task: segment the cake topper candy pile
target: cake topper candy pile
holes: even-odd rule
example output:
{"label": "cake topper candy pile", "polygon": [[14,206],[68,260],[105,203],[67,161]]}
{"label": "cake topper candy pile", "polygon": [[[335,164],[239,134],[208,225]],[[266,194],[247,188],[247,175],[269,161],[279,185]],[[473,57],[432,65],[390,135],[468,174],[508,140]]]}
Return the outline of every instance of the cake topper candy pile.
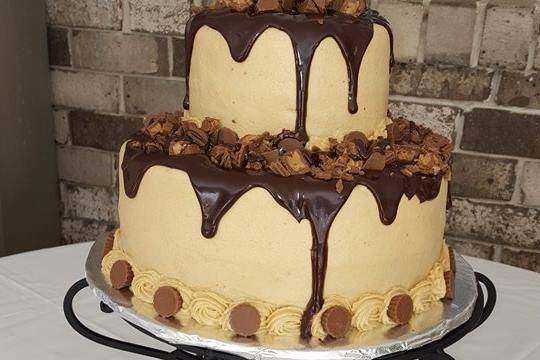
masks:
{"label": "cake topper candy pile", "polygon": [[[250,12],[257,13],[272,12],[295,13],[314,14],[323,15],[337,12],[353,16],[359,16],[367,7],[365,0],[257,0],[214,0],[208,8],[211,9],[218,9],[229,8],[235,11],[242,12]],[[203,11],[203,7],[194,7],[195,12]]]}

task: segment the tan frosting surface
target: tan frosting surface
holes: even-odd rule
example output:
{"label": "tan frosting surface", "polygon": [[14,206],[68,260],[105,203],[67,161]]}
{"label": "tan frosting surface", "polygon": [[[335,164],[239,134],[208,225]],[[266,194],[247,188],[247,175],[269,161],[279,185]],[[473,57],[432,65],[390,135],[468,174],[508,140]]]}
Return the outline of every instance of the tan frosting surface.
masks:
{"label": "tan frosting surface", "polygon": [[[212,117],[220,119],[224,125],[235,130],[241,135],[267,132],[277,133],[284,129],[294,129],[296,116],[296,77],[292,43],[286,32],[272,28],[265,31],[257,40],[246,60],[239,63],[233,60],[226,41],[217,31],[205,26],[196,33],[191,63],[190,82],[190,114],[197,118]],[[387,117],[389,81],[390,42],[388,32],[379,25],[374,25],[374,35],[361,64],[358,82],[358,98],[359,109],[356,114],[350,114],[347,107],[348,81],[345,60],[335,40],[328,38],[322,41],[314,54],[309,81],[306,126],[312,144],[325,146],[328,137],[342,138],[345,134],[353,130],[360,130],[369,136],[381,128]]]}
{"label": "tan frosting surface", "polygon": [[[258,298],[272,303],[305,307],[311,292],[311,269],[310,252],[312,241],[310,225],[306,219],[299,223],[263,189],[255,188],[243,195],[223,217],[215,237],[208,239],[201,235],[201,213],[199,204],[186,172],[155,165],[143,177],[137,196],[133,199],[128,198],[123,191],[123,180],[120,176],[119,212],[122,234],[121,248],[142,268],[152,269],[167,277],[181,279],[193,286],[211,289],[230,298]],[[374,196],[361,185],[354,190],[335,220],[329,234],[329,251],[325,293],[354,298],[365,292],[384,293],[396,286],[409,288],[424,278],[439,256],[443,242],[443,238],[447,183],[443,181],[439,196],[434,200],[420,204],[416,196],[411,200],[402,198],[396,219],[390,226],[382,225]]]}

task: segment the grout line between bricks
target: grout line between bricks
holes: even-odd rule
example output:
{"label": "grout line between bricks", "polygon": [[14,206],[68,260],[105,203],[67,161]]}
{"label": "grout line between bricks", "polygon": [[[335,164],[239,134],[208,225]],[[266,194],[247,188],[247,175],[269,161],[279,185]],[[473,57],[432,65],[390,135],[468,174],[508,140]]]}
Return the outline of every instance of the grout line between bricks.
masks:
{"label": "grout line between bricks", "polygon": [[121,4],[122,8],[122,27],[121,32],[124,33],[128,33],[130,32],[129,27],[129,0],[122,0]]}
{"label": "grout line between bricks", "polygon": [[514,169],[515,178],[514,185],[514,189],[510,202],[517,205],[521,205],[523,199],[521,187],[522,180],[525,160],[523,159],[518,159],[518,161]]}
{"label": "grout line between bricks", "polygon": [[60,179],[59,182],[64,188],[66,185],[73,186],[77,186],[87,188],[95,188],[107,190],[113,190],[113,186],[99,185],[93,185],[87,184],[65,179]]}
{"label": "grout line between bricks", "polygon": [[539,163],[540,159],[535,158],[521,157],[513,155],[500,154],[490,153],[478,152],[469,150],[465,150],[460,148],[455,148],[454,153],[469,155],[480,156],[494,159],[513,160],[518,160],[516,161],[523,160],[529,162],[535,162]]}
{"label": "grout line between bricks", "polygon": [[126,112],[125,90],[125,83],[124,79],[125,79],[124,75],[120,75],[119,78],[120,83],[119,84],[119,107],[118,112],[121,114]]}
{"label": "grout line between bricks", "polygon": [[478,204],[482,205],[483,204],[492,205],[507,206],[511,206],[523,209],[531,210],[540,211],[539,207],[535,206],[520,204],[514,204],[510,203],[510,201],[490,199],[485,198],[481,198],[465,197],[452,195],[452,200],[462,200],[470,202],[474,204]]}
{"label": "grout line between bricks", "polygon": [[500,70],[496,70],[492,77],[491,86],[489,97],[485,100],[484,104],[490,104],[497,105],[496,102],[499,91],[502,78],[502,73]]}
{"label": "grout line between bricks", "polygon": [[69,62],[70,60],[70,68],[73,68],[74,64],[73,49],[73,34],[71,29],[69,28],[67,28],[67,34],[68,48],[68,52],[70,57]]}
{"label": "grout line between bricks", "polygon": [[502,245],[500,246],[506,249],[514,251],[521,251],[533,253],[538,254],[540,254],[540,250],[539,249],[531,248],[525,248],[517,247],[509,245]]}
{"label": "grout line between bricks", "polygon": [[464,119],[464,112],[460,112],[456,117],[454,123],[455,142],[454,145],[454,152],[461,147],[461,143],[463,135]]}
{"label": "grout line between bricks", "polygon": [[[136,36],[149,37],[166,38],[170,36],[184,38],[184,34],[175,32],[167,33],[157,33],[141,31],[132,31],[127,29],[124,33],[123,26],[121,30],[108,29],[98,28],[85,27],[75,26],[62,26],[62,28],[70,29],[74,31],[85,32],[98,32],[110,34],[125,35],[131,35]],[[55,25],[54,27],[60,27]]]}
{"label": "grout line between bricks", "polygon": [[425,52],[427,44],[427,32],[429,17],[429,11],[431,0],[423,0],[422,2],[423,10],[421,23],[420,28],[419,41],[417,51],[417,63],[425,63]]}
{"label": "grout line between bricks", "polygon": [[168,52],[169,72],[169,76],[172,77],[173,76],[174,66],[173,42],[173,38],[172,37],[168,37],[167,40]]}
{"label": "grout line between bricks", "polygon": [[57,145],[57,148],[68,149],[80,150],[87,151],[98,152],[107,155],[111,155],[115,153],[114,151],[100,149],[91,147],[76,145]]}
{"label": "grout line between bricks", "polygon": [[145,78],[159,80],[159,79],[164,80],[185,81],[184,77],[165,76],[159,75],[146,74],[136,73],[127,73],[110,71],[102,70],[97,70],[86,68],[79,68],[69,67],[54,65],[50,65],[50,69],[55,70],[72,71],[80,72],[96,74],[116,76],[136,77]]}
{"label": "grout line between bricks", "polygon": [[[452,241],[468,243],[475,245],[479,245],[489,247],[493,250],[493,253],[495,251],[495,247],[500,244],[497,244],[493,243],[486,240],[479,240],[471,238],[449,235],[444,235],[445,240],[452,242]],[[487,259],[493,260],[493,254]]]}
{"label": "grout line between bricks", "polygon": [[389,100],[415,103],[419,104],[432,105],[445,106],[457,108],[461,108],[462,110],[467,112],[475,108],[501,110],[521,114],[534,115],[538,115],[539,113],[538,109],[525,108],[513,106],[502,106],[497,104],[478,101],[454,100],[434,98],[429,98],[399,95],[390,95]]}
{"label": "grout line between bricks", "polygon": [[473,40],[471,48],[470,67],[474,68],[478,66],[479,62],[480,55],[482,42],[482,38],[484,30],[487,11],[487,6],[488,0],[481,0],[477,1],[476,12],[476,17],[474,27],[473,36]]}
{"label": "grout line between bricks", "polygon": [[493,250],[494,249],[492,257],[492,260],[497,262],[501,262],[502,260],[502,252],[503,246],[499,244],[494,244]]}
{"label": "grout line between bricks", "polygon": [[112,176],[111,182],[111,186],[113,190],[114,191],[118,191],[119,185],[118,177],[119,175],[119,171],[118,173],[119,167],[119,157],[117,152],[115,152],[112,156],[111,166],[112,166],[111,176]]}
{"label": "grout line between bricks", "polygon": [[539,30],[540,22],[540,0],[536,0],[535,3],[533,13],[533,23],[530,35],[528,54],[527,62],[525,70],[525,74],[528,75],[533,71],[534,67],[537,45],[538,47],[538,40],[540,33],[540,28]]}

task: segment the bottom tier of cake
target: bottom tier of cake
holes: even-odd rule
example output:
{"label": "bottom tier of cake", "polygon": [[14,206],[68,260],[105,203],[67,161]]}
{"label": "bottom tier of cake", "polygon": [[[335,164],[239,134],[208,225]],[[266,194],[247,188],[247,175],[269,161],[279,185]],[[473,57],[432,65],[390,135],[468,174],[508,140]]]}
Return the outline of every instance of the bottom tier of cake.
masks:
{"label": "bottom tier of cake", "polygon": [[[149,313],[155,312],[155,316],[182,324],[193,321],[204,326],[218,327],[237,335],[248,336],[263,334],[283,336],[299,335],[303,308],[285,303],[271,303],[261,299],[245,297],[230,298],[212,289],[202,288],[185,283],[182,279],[168,277],[150,268],[141,267],[121,247],[121,231],[117,230],[110,238],[102,263],[102,271],[114,288],[128,288],[133,294],[139,308],[149,307]],[[337,338],[344,336],[351,330],[361,333],[383,325],[397,325],[406,323],[414,316],[430,309],[441,300],[453,298],[451,279],[455,270],[452,249],[444,245],[439,258],[433,265],[423,279],[410,288],[396,286],[384,293],[360,293],[356,298],[348,298],[335,293],[325,296],[323,308],[313,318],[311,332],[314,338],[323,340],[329,337]]]}

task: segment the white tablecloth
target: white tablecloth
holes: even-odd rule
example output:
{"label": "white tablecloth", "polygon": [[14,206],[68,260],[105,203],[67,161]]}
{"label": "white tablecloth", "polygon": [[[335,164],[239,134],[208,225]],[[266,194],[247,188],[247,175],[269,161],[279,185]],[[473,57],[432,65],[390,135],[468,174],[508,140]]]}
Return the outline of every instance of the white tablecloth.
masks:
{"label": "white tablecloth", "polygon": [[[21,254],[0,259],[0,359],[12,360],[27,359],[109,359],[140,359],[141,357],[98,345],[80,336],[67,324],[62,311],[62,303],[65,292],[73,282],[84,277],[84,263],[90,244],[77,244]],[[467,258],[474,268],[490,277],[497,287],[499,298],[494,312],[484,325],[451,347],[448,352],[458,360],[502,359],[507,360],[540,360],[540,274],[475,258]],[[100,312],[97,300],[87,288],[80,293],[75,302],[75,308],[82,321],[92,328],[106,335],[163,349],[167,346],[136,331],[113,314],[108,315]]]}

